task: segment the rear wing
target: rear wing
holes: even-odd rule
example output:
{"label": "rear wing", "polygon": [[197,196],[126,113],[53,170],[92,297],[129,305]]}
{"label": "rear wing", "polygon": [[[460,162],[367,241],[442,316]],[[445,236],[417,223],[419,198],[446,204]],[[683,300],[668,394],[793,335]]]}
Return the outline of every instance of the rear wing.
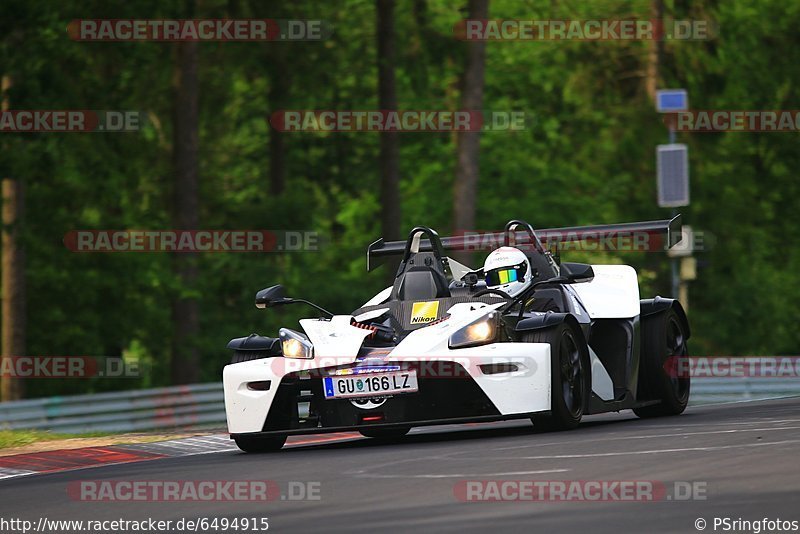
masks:
{"label": "rear wing", "polygon": [[[646,238],[650,250],[657,246],[664,250],[670,249],[682,240],[682,228],[681,215],[676,215],[673,219],[602,225],[567,227],[537,230],[536,235],[542,243],[551,246],[571,242],[630,237]],[[505,232],[463,232],[458,235],[441,238],[442,247],[445,251],[460,250],[465,251],[494,250],[504,243]],[[380,238],[367,247],[367,270],[370,271],[394,256],[402,256],[406,247],[406,241],[395,241],[387,242]],[[515,232],[515,245],[525,250],[520,244],[530,244],[531,240],[527,232]],[[430,240],[422,239],[419,244],[419,252],[432,250]]]}

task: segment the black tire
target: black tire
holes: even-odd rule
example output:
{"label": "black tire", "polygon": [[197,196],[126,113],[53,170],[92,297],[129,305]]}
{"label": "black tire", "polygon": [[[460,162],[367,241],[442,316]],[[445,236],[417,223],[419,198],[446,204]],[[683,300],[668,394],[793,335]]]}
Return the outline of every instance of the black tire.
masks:
{"label": "black tire", "polygon": [[358,431],[365,437],[366,437],[389,441],[401,439],[410,432],[410,428],[363,428]]}
{"label": "black tire", "polygon": [[240,436],[235,436],[234,440],[239,449],[248,453],[259,453],[272,452],[280,450],[286,442],[287,436],[281,436],[256,437]]}
{"label": "black tire", "polygon": [[266,351],[248,350],[247,351],[235,350],[233,355],[231,359],[231,364],[260,359],[274,357],[277,355]]}
{"label": "black tire", "polygon": [[690,380],[684,360],[688,357],[687,340],[688,336],[682,319],[673,308],[644,318],[642,324],[642,359],[640,363],[640,374],[637,397],[643,400],[659,400],[660,404],[633,409],[637,416],[644,418],[677,415],[684,411],[688,402],[690,391]]}
{"label": "black tire", "polygon": [[582,337],[575,327],[566,322],[554,327],[530,332],[523,335],[522,342],[547,343],[551,345],[551,409],[549,414],[533,415],[532,421],[536,430],[570,430],[579,425],[587,403],[590,389],[589,378],[588,352]]}

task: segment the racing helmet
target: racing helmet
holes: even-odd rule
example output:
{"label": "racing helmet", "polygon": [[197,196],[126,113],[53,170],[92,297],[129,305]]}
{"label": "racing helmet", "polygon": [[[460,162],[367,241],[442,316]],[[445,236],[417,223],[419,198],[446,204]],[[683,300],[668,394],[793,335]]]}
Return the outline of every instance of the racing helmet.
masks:
{"label": "racing helmet", "polygon": [[486,258],[483,269],[486,283],[488,288],[500,290],[514,297],[530,286],[533,281],[530,262],[525,254],[517,248],[504,246],[495,250]]}

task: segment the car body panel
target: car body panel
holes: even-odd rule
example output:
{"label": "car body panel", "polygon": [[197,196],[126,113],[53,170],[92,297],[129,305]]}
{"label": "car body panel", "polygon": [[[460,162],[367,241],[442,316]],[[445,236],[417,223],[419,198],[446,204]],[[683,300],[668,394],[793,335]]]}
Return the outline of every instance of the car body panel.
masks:
{"label": "car body panel", "polygon": [[[461,365],[501,414],[506,415],[547,411],[550,407],[550,348],[549,344],[523,343],[493,343],[475,347],[452,349],[448,347],[449,336],[454,332],[498,308],[502,304],[490,305],[475,303],[473,311],[461,306],[445,321],[413,331],[395,347],[380,358],[380,365],[414,362],[426,362],[436,369],[436,363],[449,362]],[[305,319],[300,321],[304,330],[314,345],[314,359],[271,358],[227,365],[223,372],[226,411],[229,431],[233,434],[259,432],[263,427],[281,379],[290,373],[347,366],[356,363],[358,351],[364,338],[370,333],[350,325],[351,316],[336,316],[329,321]],[[517,371],[485,375],[480,365],[516,364]],[[254,391],[248,388],[248,382],[258,382],[271,381],[271,387],[266,391]],[[463,380],[467,377],[451,376],[442,380]]]}
{"label": "car body panel", "polygon": [[593,281],[569,285],[569,289],[577,295],[584,307],[588,312],[591,319],[608,318],[631,318],[640,314],[640,303],[638,277],[634,268],[626,265],[596,265],[592,265],[595,275]]}

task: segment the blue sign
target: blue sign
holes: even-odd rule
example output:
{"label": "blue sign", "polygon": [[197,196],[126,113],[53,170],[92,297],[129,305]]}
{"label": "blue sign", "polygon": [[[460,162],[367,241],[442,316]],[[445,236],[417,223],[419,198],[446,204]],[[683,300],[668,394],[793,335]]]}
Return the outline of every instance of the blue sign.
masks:
{"label": "blue sign", "polygon": [[686,89],[674,89],[670,90],[658,90],[656,96],[656,108],[658,112],[665,113],[683,111],[688,110],[688,95]]}

